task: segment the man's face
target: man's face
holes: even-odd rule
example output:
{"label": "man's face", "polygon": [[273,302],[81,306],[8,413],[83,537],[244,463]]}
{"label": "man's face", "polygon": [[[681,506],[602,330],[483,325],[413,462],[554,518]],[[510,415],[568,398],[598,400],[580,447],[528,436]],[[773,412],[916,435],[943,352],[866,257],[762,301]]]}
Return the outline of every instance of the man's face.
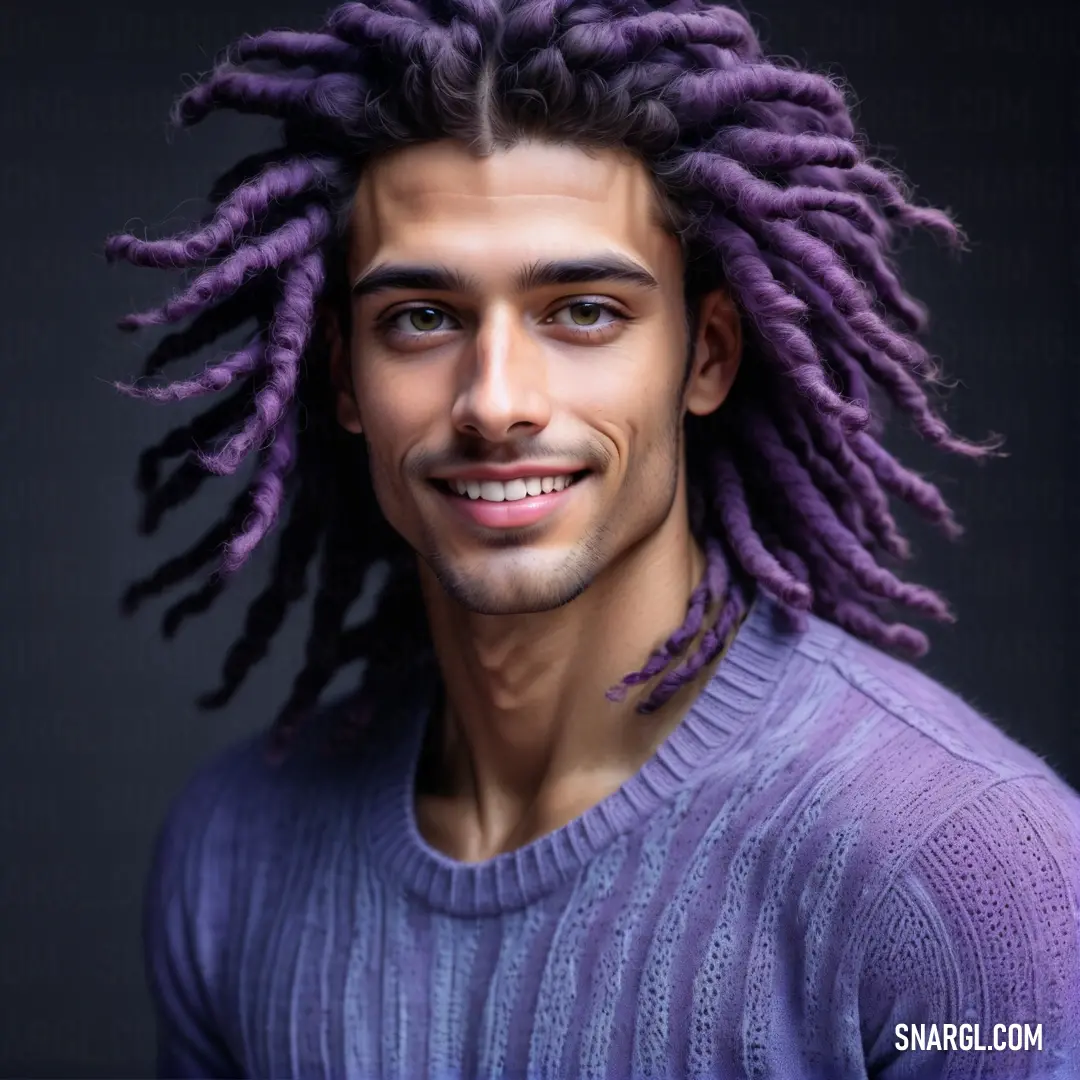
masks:
{"label": "man's face", "polygon": [[447,594],[468,610],[489,614],[536,612],[564,605],[674,514],[686,515],[681,434],[685,403],[702,402],[695,372],[680,396],[688,353],[680,246],[659,224],[647,171],[638,163],[614,152],[587,153],[574,147],[528,142],[481,160],[453,141],[406,148],[376,161],[357,186],[347,267],[354,290],[352,342],[334,349],[339,423],[366,436],[375,493],[387,520],[425,561]]}

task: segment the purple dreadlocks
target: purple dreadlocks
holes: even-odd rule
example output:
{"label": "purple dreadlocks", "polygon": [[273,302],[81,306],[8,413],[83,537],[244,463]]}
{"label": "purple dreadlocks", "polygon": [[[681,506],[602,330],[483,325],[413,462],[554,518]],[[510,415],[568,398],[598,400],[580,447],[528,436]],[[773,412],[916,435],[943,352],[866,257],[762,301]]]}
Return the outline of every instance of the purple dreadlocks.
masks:
{"label": "purple dreadlocks", "polygon": [[[895,495],[954,537],[960,530],[938,490],[883,449],[873,401],[884,395],[936,447],[977,458],[994,450],[956,438],[933,409],[924,390],[939,374],[918,339],[927,312],[904,292],[890,255],[896,230],[922,226],[957,248],[963,237],[946,212],[915,206],[901,177],[868,155],[836,82],[766,58],[746,18],[726,7],[685,0],[655,10],[644,0],[376,0],[339,6],[318,33],[275,31],[243,38],[175,107],[176,123],[190,126],[221,107],[283,120],[281,146],[238,165],[211,192],[212,211],[196,230],[169,239],[109,238],[106,254],[138,265],[200,270],[185,290],[158,309],[123,319],[126,328],[194,321],[156,347],[148,374],[253,320],[256,328],[238,349],[192,378],[162,386],[118,386],[136,396],[172,401],[237,387],[231,397],[143,456],[141,483],[148,496],[146,531],[211,473],[233,474],[250,454],[258,459],[253,481],[231,510],[198,544],[128,592],[127,605],[191,576],[225,547],[220,566],[200,589],[166,613],[167,636],[187,614],[206,609],[291,502],[270,584],[250,609],[244,633],[226,658],[223,687],[202,705],[223,705],[267,648],[289,606],[304,593],[308,566],[322,545],[321,574],[305,666],[274,729],[289,734],[339,669],[364,658],[370,684],[426,643],[415,567],[379,512],[366,475],[365,450],[333,424],[319,305],[336,305],[347,322],[343,261],[348,211],[360,172],[376,154],[403,145],[455,137],[483,155],[530,137],[630,150],[647,165],[666,217],[685,254],[688,319],[703,291],[723,283],[738,303],[744,322],[745,358],[733,392],[716,415],[686,420],[693,527],[707,551],[707,569],[678,632],[608,697],[667,672],[640,710],[652,711],[715,657],[743,613],[754,582],[777,596],[796,622],[809,609],[883,648],[921,656],[928,640],[912,626],[887,621],[889,605],[949,621],[948,607],[934,591],[902,580],[887,566],[909,555],[888,503]],[[378,559],[392,569],[372,618],[346,629],[345,614]],[[193,440],[203,448],[160,485],[159,461],[183,454]],[[691,656],[683,656],[717,607],[717,616]]]}

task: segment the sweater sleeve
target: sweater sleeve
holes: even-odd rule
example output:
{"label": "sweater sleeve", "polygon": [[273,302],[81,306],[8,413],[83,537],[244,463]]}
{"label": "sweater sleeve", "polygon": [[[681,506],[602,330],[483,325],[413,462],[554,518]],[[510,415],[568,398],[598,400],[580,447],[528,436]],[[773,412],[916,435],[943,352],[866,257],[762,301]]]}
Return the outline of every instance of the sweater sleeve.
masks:
{"label": "sweater sleeve", "polygon": [[934,826],[875,908],[860,984],[860,1013],[869,1076],[889,1080],[953,1080],[1002,1077],[1047,1080],[1076,1075],[1080,1060],[1080,853],[1075,797],[1048,777],[998,781]]}
{"label": "sweater sleeve", "polygon": [[244,1075],[231,1056],[215,1024],[208,978],[212,920],[204,918],[208,891],[220,887],[212,867],[206,866],[209,815],[204,784],[191,783],[171,806],[157,837],[144,896],[143,919],[144,963],[157,1025],[156,1071],[159,1078],[214,1078],[237,1077]]}

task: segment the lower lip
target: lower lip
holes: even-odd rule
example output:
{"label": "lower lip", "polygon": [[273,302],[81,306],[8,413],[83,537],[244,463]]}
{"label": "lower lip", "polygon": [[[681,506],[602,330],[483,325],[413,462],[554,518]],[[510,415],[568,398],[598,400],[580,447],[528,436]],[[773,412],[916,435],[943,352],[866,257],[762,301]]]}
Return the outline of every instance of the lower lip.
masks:
{"label": "lower lip", "polygon": [[536,523],[563,505],[577,488],[586,480],[583,476],[562,490],[511,501],[496,502],[471,498],[447,491],[436,485],[437,489],[453,510],[475,524],[494,529],[510,529],[526,527]]}

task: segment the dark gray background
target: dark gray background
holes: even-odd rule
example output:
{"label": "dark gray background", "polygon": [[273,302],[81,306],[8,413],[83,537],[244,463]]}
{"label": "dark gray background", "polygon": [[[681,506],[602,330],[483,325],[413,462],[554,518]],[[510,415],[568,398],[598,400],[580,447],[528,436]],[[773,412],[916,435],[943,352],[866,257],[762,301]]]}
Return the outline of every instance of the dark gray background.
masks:
{"label": "dark gray background", "polygon": [[[263,551],[208,616],[192,622],[168,645],[158,636],[161,600],[123,621],[116,611],[122,588],[201,535],[238,489],[234,481],[213,481],[150,540],[137,538],[134,467],[138,451],[205,406],[155,406],[122,398],[106,382],[138,375],[147,344],[111,329],[117,316],[161,301],[174,281],[160,273],[104,266],[102,237],[129,224],[156,230],[192,216],[216,173],[265,143],[271,128],[263,121],[223,115],[167,139],[164,118],[185,74],[206,69],[214,52],[241,32],[285,25],[314,29],[325,7],[281,0],[190,0],[176,7],[133,0],[59,6],[8,0],[0,8],[0,172],[3,197],[0,433],[5,471],[0,568],[2,728],[0,772],[0,1075],[145,1076],[152,1067],[152,1024],[143,982],[139,934],[141,892],[152,837],[169,799],[199,759],[271,718],[301,660],[307,615],[294,617],[250,681],[224,713],[200,713],[193,698],[217,684],[218,665],[270,567]],[[1080,129],[1074,68],[1080,53],[1076,4],[942,2],[764,0],[752,7],[772,49],[845,74],[860,96],[862,124],[931,202],[953,208],[972,237],[972,252],[956,263],[922,240],[905,257],[910,286],[936,313],[931,345],[961,382],[948,415],[964,435],[1006,432],[1011,458],[980,467],[948,460],[898,436],[892,444],[943,484],[970,533],[957,547],[918,527],[913,575],[945,591],[961,617],[957,627],[933,631],[934,651],[925,664],[1078,784],[1076,489],[1078,437],[1076,144]]]}

